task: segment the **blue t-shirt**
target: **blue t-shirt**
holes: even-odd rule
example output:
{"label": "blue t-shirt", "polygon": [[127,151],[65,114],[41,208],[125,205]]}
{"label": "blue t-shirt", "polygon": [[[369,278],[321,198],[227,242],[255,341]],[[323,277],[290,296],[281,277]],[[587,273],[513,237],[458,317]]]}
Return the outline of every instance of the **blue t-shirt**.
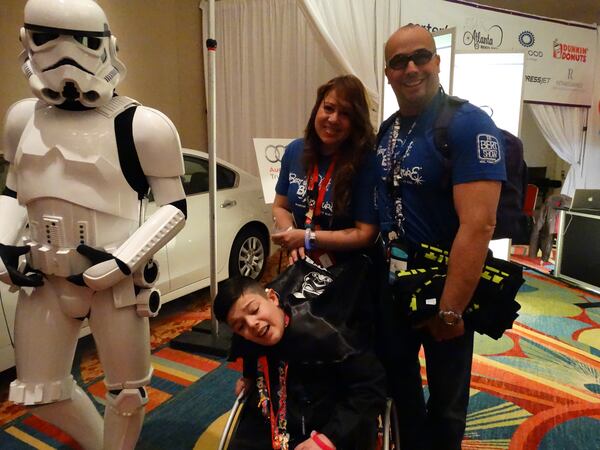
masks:
{"label": "blue t-shirt", "polygon": [[[400,136],[395,145],[396,160],[401,162],[399,191],[402,201],[403,226],[407,240],[412,243],[435,243],[449,248],[456,234],[459,224],[452,197],[452,191],[443,180],[449,170],[444,168],[444,156],[434,144],[433,128],[439,103],[442,97],[439,93],[420,117],[402,118]],[[449,183],[453,185],[480,180],[495,180],[504,181],[506,177],[503,141],[501,134],[487,113],[469,103],[464,103],[454,115],[448,129],[448,139],[451,164]],[[395,229],[398,218],[388,178],[392,163],[386,153],[393,127],[392,124],[383,136],[377,148],[378,172],[377,198],[383,234]]]}
{"label": "blue t-shirt", "polygon": [[[376,159],[374,153],[369,153],[364,162],[358,169],[353,179],[350,204],[345,214],[333,216],[333,179],[328,182],[321,210],[322,217],[318,222],[323,230],[336,230],[354,227],[355,222],[378,224],[378,215],[374,205],[376,177]],[[297,228],[304,228],[307,206],[307,176],[302,160],[304,145],[303,139],[297,139],[290,143],[287,147],[281,162],[281,169],[276,186],[276,193],[287,197]],[[331,162],[331,158],[320,158],[319,165],[319,182],[323,179]],[[318,189],[317,184],[314,189]]]}

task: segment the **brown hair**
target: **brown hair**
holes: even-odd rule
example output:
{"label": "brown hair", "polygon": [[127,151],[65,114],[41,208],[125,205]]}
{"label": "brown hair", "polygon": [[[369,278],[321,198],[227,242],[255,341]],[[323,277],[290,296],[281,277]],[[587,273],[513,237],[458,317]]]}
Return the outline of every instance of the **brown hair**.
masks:
{"label": "brown hair", "polygon": [[350,134],[346,141],[342,143],[333,177],[333,204],[335,213],[346,213],[349,206],[352,193],[352,182],[353,178],[368,152],[374,151],[375,136],[373,127],[370,121],[367,97],[364,86],[358,78],[352,75],[344,75],[333,78],[318,88],[316,101],[314,105],[305,131],[303,161],[307,174],[318,161],[322,142],[315,129],[315,119],[320,106],[326,95],[333,89],[339,97],[349,104]]}

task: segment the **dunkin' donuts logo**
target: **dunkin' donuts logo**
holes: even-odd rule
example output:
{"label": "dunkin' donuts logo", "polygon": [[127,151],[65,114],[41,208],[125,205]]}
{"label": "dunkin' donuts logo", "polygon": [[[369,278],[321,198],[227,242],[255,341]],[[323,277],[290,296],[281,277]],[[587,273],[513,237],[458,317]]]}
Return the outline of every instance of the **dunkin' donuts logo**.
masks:
{"label": "dunkin' donuts logo", "polygon": [[553,42],[553,57],[556,59],[585,63],[587,59],[588,48],[567,44],[561,43],[556,38]]}

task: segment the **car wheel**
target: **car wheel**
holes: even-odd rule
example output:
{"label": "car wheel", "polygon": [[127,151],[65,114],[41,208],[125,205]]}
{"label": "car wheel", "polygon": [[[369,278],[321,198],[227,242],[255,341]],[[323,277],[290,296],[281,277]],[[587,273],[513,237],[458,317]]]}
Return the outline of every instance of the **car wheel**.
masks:
{"label": "car wheel", "polygon": [[231,251],[229,263],[229,276],[246,276],[255,279],[259,279],[262,275],[265,269],[267,260],[267,242],[265,237],[260,231],[255,228],[245,228],[235,238]]}

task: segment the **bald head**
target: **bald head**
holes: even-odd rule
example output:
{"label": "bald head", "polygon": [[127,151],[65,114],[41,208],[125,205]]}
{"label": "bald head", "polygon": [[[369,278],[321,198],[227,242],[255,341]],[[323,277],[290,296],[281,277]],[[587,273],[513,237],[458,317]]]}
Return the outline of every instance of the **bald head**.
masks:
{"label": "bald head", "polygon": [[440,57],[436,53],[435,42],[432,35],[421,26],[410,24],[402,27],[392,34],[386,43],[385,50],[386,67],[385,74],[397,98],[401,113],[405,115],[419,115],[427,106],[439,90]]}
{"label": "bald head", "polygon": [[386,42],[385,49],[385,61],[388,62],[390,58],[396,54],[395,49],[399,44],[404,44],[408,45],[412,42],[418,42],[419,47],[427,49],[435,53],[436,49],[436,45],[432,34],[422,26],[410,23],[401,27],[390,36]]}

